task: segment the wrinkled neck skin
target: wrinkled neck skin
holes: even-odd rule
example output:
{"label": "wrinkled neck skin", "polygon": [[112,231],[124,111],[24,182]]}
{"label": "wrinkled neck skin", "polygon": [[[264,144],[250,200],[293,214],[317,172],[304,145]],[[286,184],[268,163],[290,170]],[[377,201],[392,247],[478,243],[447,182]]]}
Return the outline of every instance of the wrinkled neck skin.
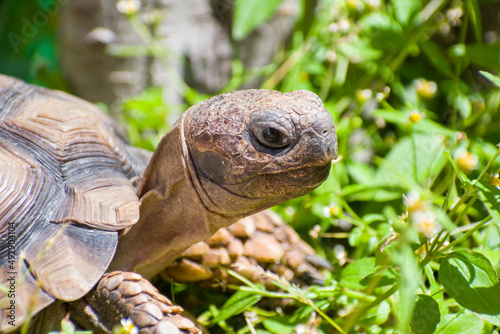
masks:
{"label": "wrinkled neck skin", "polygon": [[[137,193],[141,200],[140,219],[130,230],[120,236],[119,243],[115,256],[108,270],[122,270],[138,272],[148,279],[155,276],[164,269],[190,245],[210,237],[219,229],[230,225],[245,216],[264,208],[253,200],[234,195],[207,181],[200,182],[189,155],[183,131],[183,117],[162,139],[147,168]],[[220,207],[220,203],[236,208],[228,213]]]}

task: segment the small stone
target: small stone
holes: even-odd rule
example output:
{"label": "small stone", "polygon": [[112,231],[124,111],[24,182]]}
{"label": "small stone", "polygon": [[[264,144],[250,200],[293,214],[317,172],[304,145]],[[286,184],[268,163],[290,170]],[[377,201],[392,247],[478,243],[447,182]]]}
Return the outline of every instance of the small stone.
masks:
{"label": "small stone", "polygon": [[194,282],[208,279],[212,276],[212,272],[210,269],[203,266],[197,263],[187,259],[182,259],[182,260],[168,268],[166,270],[167,275],[179,282]]}
{"label": "small stone", "polygon": [[266,210],[261,213],[266,216],[266,218],[276,226],[280,226],[285,224],[282,219],[278,214],[271,210]]}
{"label": "small stone", "polygon": [[281,246],[279,242],[273,237],[269,235],[262,233],[256,234],[255,237],[251,239],[247,240],[244,246],[245,250],[245,255],[251,257],[255,258],[258,262],[263,263],[270,263],[275,262],[281,259],[284,255],[284,251]]}
{"label": "small stone", "polygon": [[259,230],[266,232],[271,233],[274,231],[275,227],[274,223],[269,219],[267,215],[255,215],[254,218],[256,229]]}
{"label": "small stone", "polygon": [[284,257],[286,263],[293,268],[298,268],[305,260],[305,255],[297,249],[293,249],[288,251],[287,251]]}
{"label": "small stone", "polygon": [[317,257],[316,253],[312,247],[308,244],[305,242],[301,240],[301,241],[297,243],[297,246],[300,252],[305,253],[303,254],[311,256],[315,256]]}
{"label": "small stone", "polygon": [[231,261],[230,257],[226,249],[224,248],[214,248],[209,251],[203,258],[202,262],[204,266],[210,267],[214,267],[220,265],[226,265],[230,263]]}
{"label": "small stone", "polygon": [[204,241],[197,243],[188,248],[183,254],[183,256],[192,259],[200,259],[210,250],[210,246],[205,242]]}
{"label": "small stone", "polygon": [[299,235],[289,226],[287,225],[283,225],[284,228],[283,229],[286,236],[288,242],[293,245],[294,244],[298,243],[301,240]]}
{"label": "small stone", "polygon": [[227,246],[227,250],[230,257],[233,260],[244,253],[244,247],[243,242],[239,239],[232,239],[228,245]]}
{"label": "small stone", "polygon": [[255,266],[257,265],[253,264],[251,260],[244,256],[239,256],[236,260],[236,261],[231,264],[230,267],[232,270],[246,278],[252,280],[257,271]]}
{"label": "small stone", "polygon": [[231,238],[231,233],[225,228],[220,228],[214,235],[205,241],[212,247],[221,245],[226,246],[229,242]]}
{"label": "small stone", "polygon": [[252,218],[251,216],[242,219],[237,222],[229,227],[228,229],[235,237],[242,238],[247,238],[253,235],[256,229],[255,223]]}

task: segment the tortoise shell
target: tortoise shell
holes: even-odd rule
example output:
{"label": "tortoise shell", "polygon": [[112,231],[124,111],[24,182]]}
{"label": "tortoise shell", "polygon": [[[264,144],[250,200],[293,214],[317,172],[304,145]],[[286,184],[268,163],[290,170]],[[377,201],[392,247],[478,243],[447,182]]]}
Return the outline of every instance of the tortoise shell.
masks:
{"label": "tortoise shell", "polygon": [[[139,218],[139,200],[131,180],[145,167],[148,155],[128,145],[114,122],[92,104],[64,93],[29,85],[17,79],[0,75],[0,236],[0,279],[2,284],[15,283],[8,293],[0,291],[0,301],[10,303],[7,294],[15,294],[16,318],[24,319],[28,305],[35,305],[31,310],[35,313],[56,299],[68,301],[78,299],[91,289],[101,277],[113,257],[118,241],[118,231],[133,225]],[[9,311],[2,307],[2,323],[9,321]]]}

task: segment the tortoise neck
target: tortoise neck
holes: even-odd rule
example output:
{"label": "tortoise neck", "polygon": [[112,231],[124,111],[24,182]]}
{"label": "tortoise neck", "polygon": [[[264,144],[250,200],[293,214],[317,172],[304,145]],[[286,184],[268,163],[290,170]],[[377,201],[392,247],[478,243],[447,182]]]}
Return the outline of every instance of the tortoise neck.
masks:
{"label": "tortoise neck", "polygon": [[188,247],[195,243],[208,238],[221,227],[230,225],[241,217],[230,217],[219,214],[206,207],[207,198],[201,198],[197,190],[199,183],[185,147],[181,122],[177,123],[162,139],[149,164],[145,171],[143,178],[138,190],[138,194],[141,200],[140,219],[131,229],[120,236],[119,243],[115,256],[108,270],[125,270],[138,272],[147,278],[153,277],[165,268]]}

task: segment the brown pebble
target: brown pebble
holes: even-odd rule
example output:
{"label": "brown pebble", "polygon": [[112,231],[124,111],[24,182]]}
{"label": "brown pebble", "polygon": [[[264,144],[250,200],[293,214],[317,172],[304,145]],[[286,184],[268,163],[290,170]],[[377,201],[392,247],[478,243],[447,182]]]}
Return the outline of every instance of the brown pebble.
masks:
{"label": "brown pebble", "polygon": [[223,245],[221,246],[226,246],[229,242],[231,238],[232,237],[230,232],[225,228],[220,228],[213,236],[206,240],[207,244],[213,247],[216,246]]}
{"label": "brown pebble", "polygon": [[214,267],[220,265],[226,265],[230,263],[231,261],[230,257],[227,250],[224,248],[212,248],[208,253],[203,256],[203,260],[202,261],[203,265],[210,267]]}
{"label": "brown pebble", "polygon": [[243,242],[239,239],[232,239],[230,243],[227,246],[227,250],[229,255],[232,260],[236,259],[238,256],[243,255],[244,251],[244,247]]}
{"label": "brown pebble", "polygon": [[251,257],[255,258],[258,262],[263,263],[270,263],[275,262],[282,258],[284,254],[284,251],[279,242],[273,237],[267,234],[262,233],[255,233],[254,237],[246,241],[244,246],[245,250],[245,255]]}
{"label": "brown pebble", "polygon": [[192,261],[187,259],[183,259],[166,269],[167,274],[175,280],[179,282],[194,282],[203,280],[208,279],[212,276],[212,272],[210,269],[203,266],[198,263]]}
{"label": "brown pebble", "polygon": [[183,253],[183,257],[184,256],[191,259],[201,259],[210,249],[210,247],[206,242],[202,241],[191,246]]}
{"label": "brown pebble", "polygon": [[285,262],[290,266],[293,268],[298,268],[301,264],[305,262],[305,254],[304,254],[297,249],[294,249],[287,251],[284,257]]}
{"label": "brown pebble", "polygon": [[237,222],[229,227],[228,229],[235,237],[242,238],[247,238],[253,235],[256,229],[255,223],[253,219],[251,218],[252,216],[241,219]]}

